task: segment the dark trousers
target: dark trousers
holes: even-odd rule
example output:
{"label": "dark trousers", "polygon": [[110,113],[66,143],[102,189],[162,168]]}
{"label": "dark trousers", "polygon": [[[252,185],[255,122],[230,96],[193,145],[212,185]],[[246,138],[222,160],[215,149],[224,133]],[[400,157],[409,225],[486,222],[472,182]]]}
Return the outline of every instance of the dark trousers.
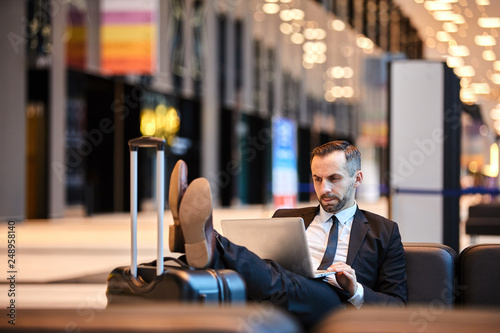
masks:
{"label": "dark trousers", "polygon": [[347,297],[345,292],[325,282],[321,279],[310,279],[286,270],[275,262],[270,260],[263,260],[246,248],[234,244],[221,235],[217,235],[218,242],[214,256],[213,268],[218,269],[224,268],[234,270],[241,275],[246,284],[248,298],[257,301],[268,301],[287,310],[296,316],[305,328],[309,328],[315,325],[323,318],[334,310],[345,306]]}

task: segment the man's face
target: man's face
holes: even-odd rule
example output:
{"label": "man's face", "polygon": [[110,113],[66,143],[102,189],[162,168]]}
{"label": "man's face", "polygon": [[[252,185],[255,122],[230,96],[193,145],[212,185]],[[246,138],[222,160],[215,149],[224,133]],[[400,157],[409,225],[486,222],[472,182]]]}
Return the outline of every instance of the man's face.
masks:
{"label": "man's face", "polygon": [[321,205],[327,213],[335,213],[340,211],[353,205],[355,190],[361,183],[363,178],[361,171],[358,171],[351,177],[346,167],[347,162],[343,151],[336,151],[325,156],[315,156],[312,161],[311,165],[311,169],[315,192]]}

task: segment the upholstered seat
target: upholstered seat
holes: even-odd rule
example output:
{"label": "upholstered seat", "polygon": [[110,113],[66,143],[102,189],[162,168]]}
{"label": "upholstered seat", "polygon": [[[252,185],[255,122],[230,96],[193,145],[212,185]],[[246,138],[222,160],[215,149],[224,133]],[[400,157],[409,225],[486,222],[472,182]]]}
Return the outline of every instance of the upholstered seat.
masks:
{"label": "upholstered seat", "polygon": [[455,300],[454,290],[455,288],[454,276],[455,272],[455,265],[457,254],[452,248],[441,244],[429,243],[403,243],[406,255],[406,266],[408,289],[408,304],[428,304],[432,302],[448,307],[452,306]]}

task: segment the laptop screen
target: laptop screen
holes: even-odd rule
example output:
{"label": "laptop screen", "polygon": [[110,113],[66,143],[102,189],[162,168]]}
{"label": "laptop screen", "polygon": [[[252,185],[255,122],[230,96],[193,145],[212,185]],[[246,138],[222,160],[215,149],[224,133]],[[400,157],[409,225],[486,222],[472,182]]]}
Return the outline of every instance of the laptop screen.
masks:
{"label": "laptop screen", "polygon": [[222,233],[226,237],[232,242],[247,248],[263,259],[271,259],[286,269],[308,277],[314,277],[310,254],[307,241],[303,219],[301,218],[291,217],[293,218],[270,218],[248,219],[227,219],[221,221]]}

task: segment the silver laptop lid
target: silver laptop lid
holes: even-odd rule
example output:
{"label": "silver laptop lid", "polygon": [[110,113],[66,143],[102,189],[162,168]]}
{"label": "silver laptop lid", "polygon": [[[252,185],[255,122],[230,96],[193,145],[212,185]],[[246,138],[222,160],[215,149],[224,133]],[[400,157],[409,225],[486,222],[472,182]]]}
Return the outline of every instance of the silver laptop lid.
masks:
{"label": "silver laptop lid", "polygon": [[270,259],[276,262],[284,268],[295,273],[311,278],[315,277],[312,266],[311,259],[306,237],[304,223],[302,218],[291,217],[293,218],[272,218],[250,219],[229,219],[221,220],[222,234],[232,242],[238,245],[244,246],[263,259]]}

